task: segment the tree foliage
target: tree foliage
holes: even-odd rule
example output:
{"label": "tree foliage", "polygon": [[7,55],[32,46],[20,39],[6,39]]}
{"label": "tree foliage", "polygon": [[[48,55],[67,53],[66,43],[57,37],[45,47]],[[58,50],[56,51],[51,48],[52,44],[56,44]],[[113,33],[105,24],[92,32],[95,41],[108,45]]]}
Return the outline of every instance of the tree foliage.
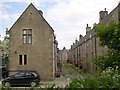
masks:
{"label": "tree foliage", "polygon": [[108,24],[99,24],[95,25],[94,29],[96,33],[96,34],[100,41],[100,45],[103,46],[107,46],[108,48],[108,53],[106,55],[102,56],[98,56],[94,59],[95,63],[100,69],[104,70],[109,67],[110,67],[114,68],[118,66],[118,67],[120,71],[120,26],[119,22],[117,23],[113,21],[112,21]]}
{"label": "tree foliage", "polygon": [[110,23],[106,25],[104,24],[96,24],[94,28],[95,31],[97,36],[100,38],[100,45],[105,46],[105,45],[110,49],[114,49],[120,51],[120,31],[119,24],[113,21],[110,22]]}
{"label": "tree foliage", "polygon": [[2,63],[3,65],[8,63],[8,47],[9,41],[8,36],[5,36],[3,41],[0,42],[0,49],[2,53]]}
{"label": "tree foliage", "polygon": [[107,54],[103,56],[99,56],[95,57],[94,63],[98,66],[99,69],[104,70],[108,68],[109,67],[115,68],[120,66],[120,52],[116,51],[118,50],[110,49]]}

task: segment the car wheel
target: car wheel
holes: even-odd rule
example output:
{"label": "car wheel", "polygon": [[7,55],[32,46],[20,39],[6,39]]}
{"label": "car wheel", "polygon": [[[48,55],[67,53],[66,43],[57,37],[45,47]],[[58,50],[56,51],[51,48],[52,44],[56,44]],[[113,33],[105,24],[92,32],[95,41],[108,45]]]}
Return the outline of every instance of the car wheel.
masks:
{"label": "car wheel", "polygon": [[5,82],[5,85],[6,87],[10,87],[11,86],[9,82]]}
{"label": "car wheel", "polygon": [[31,82],[30,86],[31,84],[31,87],[35,87],[36,86],[36,82]]}

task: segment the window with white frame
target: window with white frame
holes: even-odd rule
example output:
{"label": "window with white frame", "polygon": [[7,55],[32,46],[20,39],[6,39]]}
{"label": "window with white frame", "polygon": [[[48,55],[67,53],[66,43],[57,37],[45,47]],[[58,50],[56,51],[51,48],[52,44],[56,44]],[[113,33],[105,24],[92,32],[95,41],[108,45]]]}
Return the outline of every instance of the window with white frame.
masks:
{"label": "window with white frame", "polygon": [[32,44],[32,29],[23,29],[23,44]]}

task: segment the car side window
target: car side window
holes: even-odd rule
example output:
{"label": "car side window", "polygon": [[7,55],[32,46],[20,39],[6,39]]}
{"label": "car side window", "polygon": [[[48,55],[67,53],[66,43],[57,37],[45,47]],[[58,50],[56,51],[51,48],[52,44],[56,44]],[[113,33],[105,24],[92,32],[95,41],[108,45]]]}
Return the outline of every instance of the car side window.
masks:
{"label": "car side window", "polygon": [[26,73],[26,76],[29,77],[35,76],[31,73]]}
{"label": "car side window", "polygon": [[19,73],[18,73],[14,76],[17,77],[25,77],[25,73],[21,72]]}

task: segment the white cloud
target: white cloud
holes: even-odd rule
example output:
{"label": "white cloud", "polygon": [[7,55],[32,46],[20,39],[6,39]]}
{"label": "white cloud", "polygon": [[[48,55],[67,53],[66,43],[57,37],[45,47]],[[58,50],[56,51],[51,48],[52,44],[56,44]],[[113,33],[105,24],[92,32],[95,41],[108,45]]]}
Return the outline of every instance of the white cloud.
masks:
{"label": "white cloud", "polygon": [[12,13],[7,12],[6,8],[7,9],[11,9],[13,7],[9,5],[2,2],[0,2],[0,33],[1,37],[4,37],[5,36],[5,32],[6,28],[10,28],[16,20],[17,20],[21,13],[17,12],[10,14]]}
{"label": "white cloud", "polygon": [[[53,28],[55,32],[59,44],[59,48],[62,49],[65,45],[65,47],[70,48],[70,45],[74,42],[77,37],[77,39],[79,38],[79,34],[85,35],[86,31],[85,30],[87,22],[91,27],[94,23],[98,23],[99,19],[99,11],[103,10],[105,7],[110,12],[112,10],[116,7],[119,1],[119,0],[84,0],[6,0],[1,0],[0,2],[23,2],[28,3],[26,4],[33,3],[38,9],[42,9],[39,7],[43,7],[45,11],[42,12],[46,14],[43,14],[46,19],[50,24]],[[14,13],[10,15],[8,14],[10,13],[6,13],[4,16],[0,17],[1,18],[3,18],[5,20],[9,20],[10,24],[9,28],[15,21],[22,13]],[[47,9],[49,3],[56,3]],[[1,10],[0,12],[1,14]]]}
{"label": "white cloud", "polygon": [[1,19],[6,20],[10,19],[8,18],[10,17],[6,14],[7,15],[3,15],[1,18]]}
{"label": "white cloud", "polygon": [[79,34],[85,35],[86,31],[85,30],[87,22],[91,28],[93,24],[99,22],[99,11],[103,10],[105,8],[109,8],[107,9],[110,13],[111,10],[117,6],[119,0],[116,1],[116,2],[113,0],[99,0],[101,1],[95,0],[70,0],[66,2],[65,2],[62,0],[60,1],[62,2],[55,4],[52,8],[48,9],[47,15],[45,15],[46,19],[47,19],[54,29],[57,36],[58,41],[59,43],[59,47],[62,48],[65,46],[68,48],[70,48],[70,44],[72,44],[75,39],[79,37]]}
{"label": "white cloud", "polygon": [[8,15],[4,14],[5,10],[5,8],[8,8],[8,6],[3,4],[4,3],[0,3],[0,41],[2,39],[1,36],[2,38],[5,34],[4,30],[2,29],[3,25],[3,21],[8,19]]}

